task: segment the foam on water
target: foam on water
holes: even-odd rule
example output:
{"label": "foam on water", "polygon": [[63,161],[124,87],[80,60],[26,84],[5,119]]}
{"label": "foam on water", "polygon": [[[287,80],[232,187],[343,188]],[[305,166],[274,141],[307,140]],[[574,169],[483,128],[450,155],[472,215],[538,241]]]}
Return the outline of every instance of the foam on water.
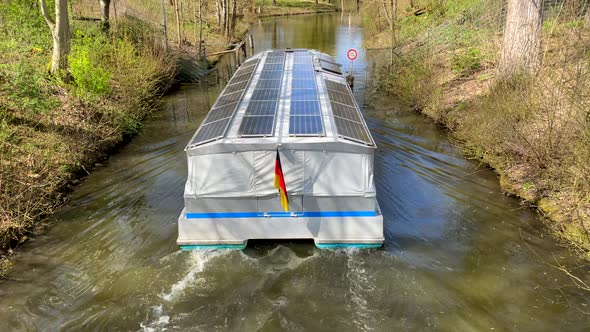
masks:
{"label": "foam on water", "polygon": [[348,271],[347,276],[350,283],[349,288],[349,301],[348,306],[352,314],[352,320],[359,330],[366,331],[371,331],[375,329],[371,327],[375,325],[374,318],[368,306],[368,300],[375,290],[375,282],[368,272],[367,274],[366,261],[358,256],[362,251],[355,249],[347,249],[342,251],[347,255],[347,263]]}
{"label": "foam on water", "polygon": [[202,250],[190,252],[190,259],[192,264],[189,270],[182,279],[173,285],[168,293],[160,295],[162,299],[168,302],[174,301],[183,294],[186,289],[195,283],[196,276],[204,270],[210,261],[216,257],[231,253],[231,251],[223,250]]}
{"label": "foam on water", "polygon": [[140,323],[141,331],[148,332],[163,331],[167,330],[166,326],[170,323],[170,317],[164,314],[163,307],[161,303],[159,306],[155,306],[151,307],[152,311],[153,318],[149,322],[145,323],[145,322]]}

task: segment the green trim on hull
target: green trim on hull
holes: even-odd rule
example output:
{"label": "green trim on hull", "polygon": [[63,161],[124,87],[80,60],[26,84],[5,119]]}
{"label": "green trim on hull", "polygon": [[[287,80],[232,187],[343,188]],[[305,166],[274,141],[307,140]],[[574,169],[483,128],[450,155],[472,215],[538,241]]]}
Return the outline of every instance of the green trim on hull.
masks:
{"label": "green trim on hull", "polygon": [[241,250],[245,249],[246,245],[247,244],[214,244],[212,245],[180,245],[180,249],[184,251],[201,250],[206,250],[215,249],[220,250],[222,249]]}
{"label": "green trim on hull", "polygon": [[382,247],[383,243],[315,243],[316,247],[322,249],[326,249],[347,248],[356,248],[363,249],[378,248]]}

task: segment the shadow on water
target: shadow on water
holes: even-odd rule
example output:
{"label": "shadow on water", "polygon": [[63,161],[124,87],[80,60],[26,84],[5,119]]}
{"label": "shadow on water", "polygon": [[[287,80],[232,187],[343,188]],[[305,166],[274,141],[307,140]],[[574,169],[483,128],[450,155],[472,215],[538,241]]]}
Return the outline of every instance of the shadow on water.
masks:
{"label": "shadow on water", "polygon": [[[362,52],[353,67],[356,77],[355,94],[379,147],[375,157],[375,176],[379,201],[384,214],[386,241],[382,250],[318,250],[312,243],[252,241],[245,251],[179,251],[176,245],[176,220],[183,206],[183,188],[186,176],[185,146],[221,90],[225,69],[218,83],[182,86],[179,91],[162,99],[162,109],[146,121],[144,131],[81,184],[70,196],[70,203],[55,217],[59,221],[44,235],[29,242],[17,256],[16,267],[7,280],[0,282],[0,330],[241,330],[245,331],[304,330],[519,330],[590,330],[589,295],[574,287],[569,277],[543,263],[558,261],[572,268],[584,263],[557,245],[546,233],[537,216],[514,199],[502,195],[495,174],[475,163],[464,159],[460,151],[435,125],[390,98],[371,93],[378,62],[388,59],[382,55]],[[358,16],[349,20],[338,15],[316,15],[263,20],[251,28],[258,51],[271,47],[304,47],[318,49],[335,55],[343,63],[348,47],[362,48],[362,30]]]}

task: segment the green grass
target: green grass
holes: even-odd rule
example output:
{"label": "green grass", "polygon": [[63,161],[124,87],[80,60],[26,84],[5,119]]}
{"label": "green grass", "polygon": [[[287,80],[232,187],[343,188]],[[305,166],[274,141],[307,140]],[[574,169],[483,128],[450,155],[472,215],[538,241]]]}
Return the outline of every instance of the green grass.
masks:
{"label": "green grass", "polygon": [[135,134],[141,127],[141,121],[153,108],[157,97],[172,80],[175,60],[162,50],[161,32],[149,24],[125,19],[113,22],[110,34],[103,33],[98,22],[72,21],[73,37],[71,47],[69,81],[63,76],[50,76],[46,70],[51,56],[51,37],[49,29],[39,13],[37,0],[15,0],[0,2],[0,129],[0,259],[8,249],[16,247],[29,236],[31,231],[42,217],[52,212],[63,200],[63,194],[70,181],[79,175],[82,169],[90,169],[94,162],[126,136]]}

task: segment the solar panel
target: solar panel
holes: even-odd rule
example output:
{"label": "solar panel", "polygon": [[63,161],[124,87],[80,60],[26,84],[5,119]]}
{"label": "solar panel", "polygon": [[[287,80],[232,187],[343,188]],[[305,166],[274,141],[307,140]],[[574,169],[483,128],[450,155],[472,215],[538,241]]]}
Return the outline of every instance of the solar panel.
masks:
{"label": "solar panel", "polygon": [[356,108],[340,104],[335,102],[330,102],[331,106],[334,116],[336,116],[347,119],[359,122],[361,122],[360,116],[356,109]]}
{"label": "solar panel", "polygon": [[281,71],[284,69],[284,65],[281,63],[266,63],[263,70],[268,70]]}
{"label": "solar panel", "polygon": [[339,135],[347,139],[364,143],[369,145],[373,145],[367,129],[363,122],[362,116],[354,102],[351,92],[345,84],[328,80],[325,80],[331,107],[337,130]]}
{"label": "solar panel", "polygon": [[329,80],[325,80],[325,81],[327,88],[335,91],[348,94],[349,93],[350,93],[346,85],[341,83],[336,82]]}
{"label": "solar panel", "polygon": [[248,61],[242,64],[242,66],[240,66],[240,69],[248,69],[254,67],[255,67],[258,62],[258,58],[256,61],[252,61],[248,62]]}
{"label": "solar panel", "polygon": [[314,72],[312,71],[294,71],[293,74],[293,79],[313,79],[315,76]]}
{"label": "solar panel", "polygon": [[318,100],[318,98],[317,89],[292,89],[291,94],[291,100],[295,101],[306,100]]}
{"label": "solar panel", "polygon": [[328,55],[322,54],[320,53],[318,56],[320,59],[321,60],[329,62],[336,63],[336,59]]}
{"label": "solar panel", "polygon": [[226,94],[230,94],[236,92],[240,92],[244,90],[246,85],[248,84],[248,81],[242,81],[244,82],[239,82],[235,84],[233,84],[226,86],[224,93]]}
{"label": "solar panel", "polygon": [[369,144],[371,144],[368,134],[365,128],[362,123],[352,121],[337,117],[334,117],[337,129],[339,134],[347,138]]}
{"label": "solar panel", "polygon": [[290,112],[289,123],[289,134],[293,136],[319,136],[324,134],[324,129],[321,114],[317,85],[315,79],[315,71],[313,65],[313,59],[308,52],[303,53],[298,56],[295,56],[292,70]]}
{"label": "solar panel", "polygon": [[252,76],[253,71],[249,73],[247,73],[239,74],[233,77],[228,84],[232,84],[245,81],[249,81]]}
{"label": "solar panel", "polygon": [[226,92],[230,89],[243,90],[247,87],[249,82],[247,81],[243,81],[239,82],[236,82],[231,84],[226,87]]}
{"label": "solar panel", "polygon": [[296,62],[293,66],[293,71],[313,71],[314,69],[313,65],[312,65],[309,63],[304,63],[296,64]]}
{"label": "solar panel", "polygon": [[243,118],[240,126],[239,131],[240,135],[245,136],[269,136],[273,134],[274,120],[274,114],[269,116],[247,116]]}
{"label": "solar panel", "polygon": [[259,79],[256,85],[256,88],[268,89],[271,88],[277,88],[281,86],[281,80],[279,79],[268,80],[264,79]]}
{"label": "solar panel", "polygon": [[323,134],[323,125],[321,120],[321,116],[317,115],[311,116],[290,116],[289,127],[289,134],[293,135],[302,136],[317,136]]}
{"label": "solar panel", "polygon": [[218,121],[202,125],[194,138],[190,144],[200,143],[204,143],[214,139],[217,139],[223,137],[226,129],[231,117],[227,117],[229,118],[222,119]]}
{"label": "solar panel", "polygon": [[216,107],[232,103],[238,101],[241,97],[243,90],[239,90],[239,91],[232,93],[228,94],[224,94],[219,97],[214,107]]}
{"label": "solar panel", "polygon": [[241,136],[268,136],[273,135],[275,118],[278,107],[284,68],[285,56],[285,52],[272,52],[267,54],[264,66],[251,97],[239,127],[238,134]]}
{"label": "solar panel", "polygon": [[296,57],[293,59],[293,63],[296,64],[307,64],[312,62],[312,57],[310,56],[306,56],[304,57]]}
{"label": "solar panel", "polygon": [[295,89],[315,88],[316,87],[316,83],[315,80],[311,79],[295,79],[293,80],[292,81],[292,88]]}
{"label": "solar panel", "polygon": [[239,67],[236,73],[239,75],[244,73],[248,73],[253,71],[255,68],[255,66],[251,65],[247,66],[243,66]]}
{"label": "solar panel", "polygon": [[189,145],[201,144],[223,137],[236,109],[239,105],[244,92],[248,85],[260,60],[258,59],[248,61],[234,73],[234,75],[230,80],[222,93],[218,98],[213,107],[209,112]]}
{"label": "solar panel", "polygon": [[219,120],[227,117],[231,117],[232,114],[237,105],[237,102],[214,108],[210,110],[204,122],[204,124],[205,124]]}
{"label": "solar panel", "polygon": [[250,101],[248,105],[247,110],[246,112],[250,115],[274,115],[277,106],[277,102],[278,101],[275,100],[271,101]]}
{"label": "solar panel", "polygon": [[346,94],[337,92],[333,90],[328,89],[328,95],[330,99],[330,100],[335,101],[339,103],[353,107],[355,106],[351,94],[349,93]]}
{"label": "solar panel", "polygon": [[277,100],[280,94],[280,90],[278,89],[258,89],[258,86],[254,91],[252,95],[251,100]]}
{"label": "solar panel", "polygon": [[321,68],[327,71],[332,72],[337,74],[341,74],[343,73],[341,67],[341,65],[336,63],[320,60],[320,64]]}
{"label": "solar panel", "polygon": [[320,106],[317,100],[313,101],[291,101],[291,107],[290,114],[293,115],[315,115],[313,114],[319,115],[320,113]]}
{"label": "solar panel", "polygon": [[282,77],[283,71],[263,71],[261,74],[260,78],[263,79],[281,79]]}

